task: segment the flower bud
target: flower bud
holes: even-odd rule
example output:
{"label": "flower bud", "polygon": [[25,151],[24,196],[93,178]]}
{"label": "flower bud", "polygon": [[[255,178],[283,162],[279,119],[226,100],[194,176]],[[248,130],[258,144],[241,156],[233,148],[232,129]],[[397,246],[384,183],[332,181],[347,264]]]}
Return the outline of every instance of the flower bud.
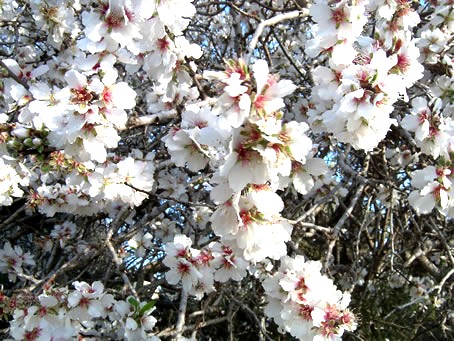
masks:
{"label": "flower bud", "polygon": [[34,146],[38,146],[42,144],[42,140],[40,138],[34,137],[36,138],[33,138],[32,142]]}
{"label": "flower bud", "polygon": [[28,148],[30,148],[34,146],[33,141],[31,138],[26,138],[23,142],[24,145]]}
{"label": "flower bud", "polygon": [[30,129],[23,127],[18,127],[11,131],[11,134],[17,137],[22,138],[26,138],[30,136]]}
{"label": "flower bud", "polygon": [[8,140],[7,144],[9,148],[14,149],[21,149],[21,143],[16,140],[12,139],[10,140]]}

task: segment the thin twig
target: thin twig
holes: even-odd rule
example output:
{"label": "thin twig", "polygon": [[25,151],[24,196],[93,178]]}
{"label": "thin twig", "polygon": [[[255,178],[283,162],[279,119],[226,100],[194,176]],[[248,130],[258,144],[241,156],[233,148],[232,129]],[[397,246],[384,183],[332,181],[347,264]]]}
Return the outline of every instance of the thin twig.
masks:
{"label": "thin twig", "polygon": [[436,290],[438,295],[440,294],[443,287],[445,283],[449,278],[451,276],[454,274],[454,268],[453,268],[442,278],[438,285],[434,286],[428,290],[425,296],[422,296],[415,299],[402,305],[398,306],[395,308],[385,316],[385,320],[386,319],[390,316],[397,311],[400,311],[406,308],[415,304],[423,301],[426,300],[429,294]]}
{"label": "thin twig", "polygon": [[[215,318],[210,320],[200,322],[195,324],[189,325],[184,326],[182,331],[184,332],[187,331],[191,331],[203,328],[212,325],[228,321],[228,317],[224,315],[224,317]],[[160,337],[164,336],[168,336],[174,334],[176,330],[172,328],[168,328],[159,332],[156,336]]]}
{"label": "thin twig", "polygon": [[81,265],[83,257],[90,254],[90,258],[94,258],[98,256],[101,251],[99,249],[95,251],[90,247],[86,247],[82,252],[77,254],[57,269],[48,275],[43,279],[37,283],[36,283],[29,288],[30,292],[45,284],[52,282],[56,278],[62,274],[68,271]]}
{"label": "thin twig", "polygon": [[242,302],[234,297],[230,295],[229,296],[230,300],[232,301],[239,306],[243,310],[244,310],[250,314],[253,318],[257,324],[260,329],[261,332],[268,341],[272,341],[273,340],[269,337],[265,328],[262,324],[260,320],[252,309]]}
{"label": "thin twig", "polygon": [[16,219],[19,214],[25,211],[26,205],[23,205],[18,209],[2,223],[0,225],[0,229],[7,226],[10,223]]}
{"label": "thin twig", "polygon": [[256,30],[253,36],[248,48],[248,52],[246,60],[248,60],[252,55],[255,48],[257,47],[258,41],[264,30],[266,26],[273,26],[283,21],[300,17],[304,17],[309,15],[309,11],[306,9],[302,11],[297,10],[285,13],[283,13],[263,21],[258,25]]}
{"label": "thin twig", "polygon": [[332,253],[334,247],[338,239],[339,233],[341,228],[344,224],[348,217],[350,217],[354,208],[356,205],[365,187],[365,183],[361,183],[358,188],[349,206],[342,216],[333,228],[332,237],[331,241],[329,243],[325,261],[325,268],[330,260]]}
{"label": "thin twig", "polygon": [[287,50],[286,48],[274,32],[272,34],[274,38],[277,42],[281,49],[284,54],[294,68],[303,79],[308,81],[312,84],[311,80],[307,78],[306,72],[300,68],[297,64],[297,63]]}
{"label": "thin twig", "polygon": [[441,230],[438,228],[437,224],[432,217],[429,217],[429,220],[431,224],[431,227],[436,231],[439,236],[440,239],[448,254],[448,256],[452,266],[454,266],[454,259],[453,255],[451,251],[451,246],[450,248],[449,244]]}
{"label": "thin twig", "polygon": [[7,72],[8,73],[8,77],[13,79],[14,80],[18,83],[22,85],[25,89],[29,90],[29,85],[22,79],[18,77],[15,73],[11,71],[8,67],[3,61],[4,60],[0,60],[0,66],[4,68]]}
{"label": "thin twig", "polygon": [[331,229],[328,227],[326,227],[318,225],[312,223],[304,222],[296,220],[291,220],[287,219],[287,220],[290,224],[299,225],[303,227],[308,228],[314,229],[321,232],[327,233],[331,232]]}

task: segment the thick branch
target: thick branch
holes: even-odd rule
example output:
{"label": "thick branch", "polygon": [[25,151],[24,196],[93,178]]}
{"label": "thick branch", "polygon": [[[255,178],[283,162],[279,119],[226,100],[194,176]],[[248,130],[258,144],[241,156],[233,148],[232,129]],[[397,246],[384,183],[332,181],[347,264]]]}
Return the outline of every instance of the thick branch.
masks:
{"label": "thick branch", "polygon": [[153,124],[155,123],[173,119],[177,117],[178,113],[175,111],[167,111],[169,112],[164,112],[156,114],[149,115],[132,118],[130,120],[127,127],[119,129],[121,131],[141,126]]}
{"label": "thick branch", "polygon": [[177,321],[174,340],[178,341],[181,337],[184,330],[186,312],[188,297],[188,291],[183,288],[182,288],[179,308]]}

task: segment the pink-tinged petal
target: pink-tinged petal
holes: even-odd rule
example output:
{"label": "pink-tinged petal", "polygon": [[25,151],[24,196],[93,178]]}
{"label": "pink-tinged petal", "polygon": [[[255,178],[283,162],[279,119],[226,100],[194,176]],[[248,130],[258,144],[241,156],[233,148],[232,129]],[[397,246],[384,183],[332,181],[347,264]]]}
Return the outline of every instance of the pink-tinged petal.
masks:
{"label": "pink-tinged petal", "polygon": [[247,164],[243,165],[241,161],[235,165],[231,170],[228,177],[230,186],[233,191],[238,192],[244,188],[247,184],[252,182],[253,178],[252,170],[250,168]]}
{"label": "pink-tinged petal", "polygon": [[422,124],[418,122],[419,125],[417,129],[416,128],[415,137],[420,141],[422,141],[430,135],[430,124],[428,120],[424,120],[422,123]]}
{"label": "pink-tinged petal", "polygon": [[146,316],[141,320],[144,330],[149,331],[153,329],[157,321],[153,316]]}
{"label": "pink-tinged petal", "polygon": [[179,283],[182,277],[180,273],[175,269],[172,269],[167,272],[166,271],[165,277],[168,283],[172,285],[175,285]]}
{"label": "pink-tinged petal", "polygon": [[46,307],[53,307],[57,305],[58,303],[58,301],[56,297],[52,296],[39,295],[39,300],[41,304],[42,305]]}
{"label": "pink-tinged petal", "polygon": [[89,304],[88,311],[88,312],[91,316],[96,318],[99,317],[103,316],[105,314],[105,310],[103,305],[100,301],[96,300],[91,300]]}
{"label": "pink-tinged petal", "polygon": [[138,325],[136,321],[130,317],[128,317],[126,321],[125,328],[131,330],[136,330],[138,327]]}
{"label": "pink-tinged petal", "polygon": [[314,181],[311,175],[303,171],[298,171],[300,172],[295,173],[293,177],[293,184],[296,190],[297,191],[301,194],[305,195],[306,194],[312,189],[314,185]]}
{"label": "pink-tinged petal", "polygon": [[73,291],[75,292],[71,292],[68,296],[68,306],[71,307],[76,307],[79,303],[82,298],[82,294],[78,291]]}
{"label": "pink-tinged petal", "polygon": [[96,281],[92,283],[92,288],[98,296],[102,294],[104,290],[104,286],[101,281]]}
{"label": "pink-tinged petal", "polygon": [[87,86],[87,80],[86,76],[74,70],[69,70],[65,75],[65,79],[68,84],[70,88],[77,89],[83,88],[83,87]]}
{"label": "pink-tinged petal", "polygon": [[414,191],[409,195],[408,199],[410,204],[415,210],[418,214],[427,214],[431,212],[435,206],[435,198],[431,195],[421,196],[419,192],[420,191]]}
{"label": "pink-tinged petal", "polygon": [[131,109],[135,107],[136,103],[135,99],[137,95],[135,91],[131,88],[130,88],[128,84],[124,82],[121,82],[114,85],[111,90],[112,101],[113,105],[121,109]]}
{"label": "pink-tinged petal", "polygon": [[[297,88],[297,87],[292,81],[288,80],[282,80],[278,82],[279,83],[275,86],[276,90],[276,96],[283,97],[284,97],[293,93]],[[274,90],[274,86],[273,89]],[[273,92],[274,95],[274,91]]]}
{"label": "pink-tinged petal", "polygon": [[406,115],[401,122],[401,126],[405,129],[410,131],[415,132],[416,130],[419,126],[418,117],[414,115]]}
{"label": "pink-tinged petal", "polygon": [[257,90],[257,94],[261,93],[268,80],[269,74],[269,69],[266,61],[262,60],[257,60],[252,67],[252,72],[253,70],[255,81],[256,79]]}

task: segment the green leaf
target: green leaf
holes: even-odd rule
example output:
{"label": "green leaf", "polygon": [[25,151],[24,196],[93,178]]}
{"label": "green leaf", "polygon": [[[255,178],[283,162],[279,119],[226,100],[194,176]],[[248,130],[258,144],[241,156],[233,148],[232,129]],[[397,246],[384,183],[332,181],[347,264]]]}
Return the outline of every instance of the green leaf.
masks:
{"label": "green leaf", "polygon": [[139,303],[134,297],[130,296],[127,300],[129,304],[135,308],[135,310],[138,310],[139,306]]}
{"label": "green leaf", "polygon": [[155,306],[156,302],[157,301],[153,300],[147,303],[141,308],[139,313],[141,316],[145,313],[150,310]]}

